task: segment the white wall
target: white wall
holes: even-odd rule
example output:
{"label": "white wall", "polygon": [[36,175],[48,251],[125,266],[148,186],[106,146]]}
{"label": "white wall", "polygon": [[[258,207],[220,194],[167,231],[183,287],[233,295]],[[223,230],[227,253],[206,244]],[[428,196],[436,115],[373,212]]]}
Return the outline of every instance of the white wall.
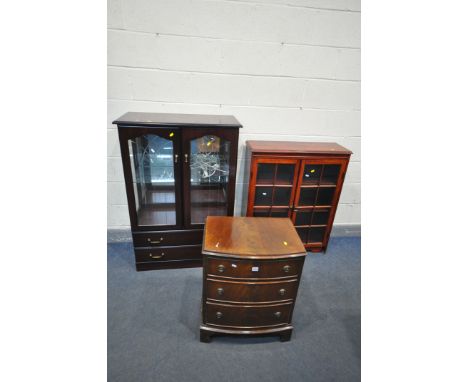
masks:
{"label": "white wall", "polygon": [[336,224],[360,224],[360,0],[108,0],[108,228],[128,228],[129,222],[117,131],[111,121],[128,111],[165,112],[211,114],[233,114],[243,125],[240,135],[239,161],[235,213],[239,214],[243,196],[245,143],[247,139],[301,141],[332,141],[340,143],[354,152],[349,168],[335,221]]}

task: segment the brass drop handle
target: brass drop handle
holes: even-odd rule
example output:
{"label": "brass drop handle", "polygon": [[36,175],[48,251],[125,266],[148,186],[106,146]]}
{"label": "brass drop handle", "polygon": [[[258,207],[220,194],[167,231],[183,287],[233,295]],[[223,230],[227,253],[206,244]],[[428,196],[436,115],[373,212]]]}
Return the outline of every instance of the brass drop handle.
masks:
{"label": "brass drop handle", "polygon": [[218,265],[217,269],[219,273],[220,271],[220,273],[224,272],[225,268],[225,266],[221,264],[222,265]]}
{"label": "brass drop handle", "polygon": [[283,268],[283,269],[285,273],[290,273],[288,272],[292,269],[291,268],[289,265],[285,265]]}
{"label": "brass drop handle", "polygon": [[279,290],[279,294],[282,296],[284,296],[286,291],[286,290],[282,288],[282,289]]}
{"label": "brass drop handle", "polygon": [[178,154],[175,154],[174,158],[174,162],[177,163],[178,163]]}
{"label": "brass drop handle", "polygon": [[222,318],[223,315],[222,312],[218,312],[220,311],[216,312],[216,318],[218,319]]}
{"label": "brass drop handle", "polygon": [[224,289],[222,288],[218,288],[217,291],[218,295],[221,296],[224,294]]}
{"label": "brass drop handle", "polygon": [[275,312],[274,314],[275,318],[278,318],[278,320],[281,316],[281,312],[277,311],[279,312]]}
{"label": "brass drop handle", "polygon": [[188,163],[188,154],[184,154],[185,159],[185,163]]}
{"label": "brass drop handle", "polygon": [[163,237],[161,237],[160,240],[156,240],[152,241],[151,238],[148,238],[147,241],[151,244],[157,244],[161,243],[162,240],[163,242]]}
{"label": "brass drop handle", "polygon": [[153,259],[157,259],[161,258],[165,255],[163,251],[161,254],[162,255],[154,255],[151,253],[148,255]]}

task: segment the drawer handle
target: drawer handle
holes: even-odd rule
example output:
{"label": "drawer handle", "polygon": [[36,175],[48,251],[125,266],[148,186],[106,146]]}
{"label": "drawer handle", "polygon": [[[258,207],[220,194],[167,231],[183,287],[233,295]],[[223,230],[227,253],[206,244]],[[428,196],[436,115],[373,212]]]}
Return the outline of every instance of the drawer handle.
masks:
{"label": "drawer handle", "polygon": [[274,314],[275,318],[278,318],[278,320],[281,316],[281,312],[277,311],[279,312],[275,312]]}
{"label": "drawer handle", "polygon": [[217,291],[218,295],[221,296],[224,294],[224,289],[222,288],[218,288]]}
{"label": "drawer handle", "polygon": [[282,289],[279,290],[279,294],[282,296],[284,296],[286,291],[286,290],[282,288]]}
{"label": "drawer handle", "polygon": [[223,315],[222,312],[218,312],[220,311],[216,312],[216,318],[218,319],[222,318]]}
{"label": "drawer handle", "polygon": [[292,269],[291,268],[289,265],[285,265],[283,268],[283,269],[285,273],[290,273],[288,272]]}
{"label": "drawer handle", "polygon": [[153,259],[157,259],[161,258],[165,255],[163,251],[161,254],[162,255],[154,255],[151,253],[148,255]]}
{"label": "drawer handle", "polygon": [[163,237],[161,237],[160,240],[157,240],[153,241],[149,238],[146,240],[151,244],[159,244],[162,240],[163,242]]}
{"label": "drawer handle", "polygon": [[218,272],[223,273],[225,269],[225,266],[221,264],[220,266],[219,264],[217,268]]}

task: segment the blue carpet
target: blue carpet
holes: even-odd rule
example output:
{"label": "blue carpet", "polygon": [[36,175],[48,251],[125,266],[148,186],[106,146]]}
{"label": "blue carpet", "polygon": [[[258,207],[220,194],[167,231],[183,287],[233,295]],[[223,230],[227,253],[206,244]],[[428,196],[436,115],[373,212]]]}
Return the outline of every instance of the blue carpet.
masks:
{"label": "blue carpet", "polygon": [[199,343],[200,308],[202,285],[202,268],[135,272],[132,243],[109,243],[108,248],[108,380],[112,382],[220,381],[295,381],[360,381],[360,238],[331,237],[327,254],[309,254],[306,259],[293,318],[294,331],[290,342],[281,343],[277,336],[249,338],[243,337],[214,337],[210,344]]}

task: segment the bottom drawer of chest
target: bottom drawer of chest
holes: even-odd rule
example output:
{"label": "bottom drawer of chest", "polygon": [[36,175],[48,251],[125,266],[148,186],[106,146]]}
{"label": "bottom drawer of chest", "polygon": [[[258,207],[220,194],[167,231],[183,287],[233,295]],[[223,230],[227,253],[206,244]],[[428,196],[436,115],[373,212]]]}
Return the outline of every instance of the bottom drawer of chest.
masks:
{"label": "bottom drawer of chest", "polygon": [[171,246],[163,247],[141,248],[135,248],[135,257],[137,263],[150,262],[161,261],[184,260],[201,260],[201,245],[188,245],[184,246]]}
{"label": "bottom drawer of chest", "polygon": [[225,327],[245,328],[266,327],[271,327],[284,325],[289,323],[293,305],[292,303],[256,306],[242,305],[244,306],[235,306],[224,304],[216,304],[207,302],[205,306],[205,318],[206,324]]}

